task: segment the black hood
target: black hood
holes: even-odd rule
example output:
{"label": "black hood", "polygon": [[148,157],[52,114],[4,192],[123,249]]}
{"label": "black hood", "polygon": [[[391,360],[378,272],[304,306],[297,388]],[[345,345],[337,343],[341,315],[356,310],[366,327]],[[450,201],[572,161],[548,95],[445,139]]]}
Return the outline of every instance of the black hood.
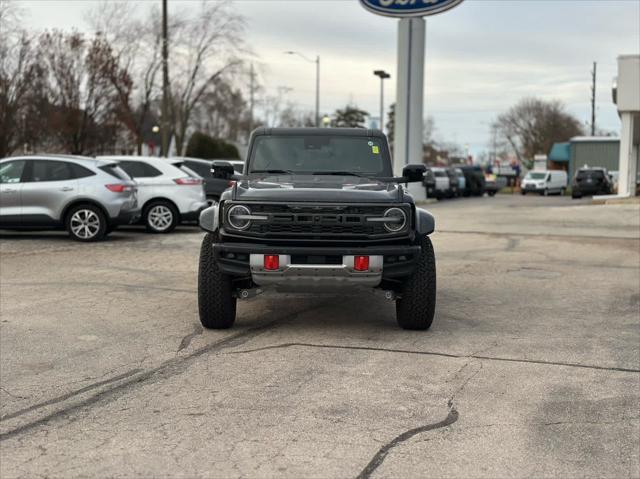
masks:
{"label": "black hood", "polygon": [[238,181],[233,190],[233,200],[298,202],[302,201],[327,202],[364,203],[387,202],[398,202],[403,200],[403,190],[397,184],[384,182],[373,179],[350,176],[300,175],[271,175],[263,177]]}

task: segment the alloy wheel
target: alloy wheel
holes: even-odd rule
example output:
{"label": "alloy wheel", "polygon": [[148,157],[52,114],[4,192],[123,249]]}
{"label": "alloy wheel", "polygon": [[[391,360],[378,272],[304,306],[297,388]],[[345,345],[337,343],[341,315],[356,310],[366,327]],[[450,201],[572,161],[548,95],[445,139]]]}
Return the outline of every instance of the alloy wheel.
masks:
{"label": "alloy wheel", "polygon": [[93,211],[89,209],[80,209],[73,214],[70,220],[70,228],[73,234],[79,238],[86,240],[94,238],[100,230],[101,224],[99,216]]}
{"label": "alloy wheel", "polygon": [[148,215],[148,224],[154,229],[158,231],[164,231],[170,228],[173,222],[174,216],[173,212],[168,206],[164,205],[155,205],[149,210]]}

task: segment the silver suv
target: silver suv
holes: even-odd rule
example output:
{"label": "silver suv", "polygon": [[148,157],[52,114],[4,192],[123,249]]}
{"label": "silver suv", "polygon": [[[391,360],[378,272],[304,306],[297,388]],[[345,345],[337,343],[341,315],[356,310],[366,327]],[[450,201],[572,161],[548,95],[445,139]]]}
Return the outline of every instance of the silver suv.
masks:
{"label": "silver suv", "polygon": [[154,233],[170,233],[180,222],[189,221],[197,221],[201,210],[208,206],[204,190],[202,178],[178,161],[175,167],[171,161],[163,158],[127,156],[110,156],[100,158],[118,162],[121,168],[136,181],[138,188],[138,200],[142,210],[141,223],[145,225],[148,231]]}
{"label": "silver suv", "polygon": [[140,217],[140,210],[137,200],[137,185],[115,162],[75,156],[46,155],[4,158],[0,160],[0,229],[66,229],[72,238],[81,241],[98,241],[119,225],[132,223]]}

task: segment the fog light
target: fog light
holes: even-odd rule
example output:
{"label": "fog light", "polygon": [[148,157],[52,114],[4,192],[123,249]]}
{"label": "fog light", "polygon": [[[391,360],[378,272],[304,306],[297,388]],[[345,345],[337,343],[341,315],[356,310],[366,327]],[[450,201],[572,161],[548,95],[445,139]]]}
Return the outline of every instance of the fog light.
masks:
{"label": "fog light", "polygon": [[272,271],[280,269],[279,268],[279,256],[277,255],[265,255],[264,258],[264,269]]}
{"label": "fog light", "polygon": [[355,256],[354,259],[354,270],[359,271],[368,271],[369,267],[369,256]]}

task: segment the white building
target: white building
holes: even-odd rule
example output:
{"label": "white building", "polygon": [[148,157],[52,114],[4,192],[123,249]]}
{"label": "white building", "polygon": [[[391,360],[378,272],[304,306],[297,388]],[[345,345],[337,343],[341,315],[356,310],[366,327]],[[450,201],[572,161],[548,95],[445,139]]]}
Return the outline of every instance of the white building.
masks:
{"label": "white building", "polygon": [[620,137],[619,170],[619,183],[618,194],[625,197],[636,195],[636,186],[638,178],[640,158],[640,55],[623,55],[618,57],[618,69],[617,86],[614,86],[614,101],[617,105],[618,110],[622,123],[622,129]]}

